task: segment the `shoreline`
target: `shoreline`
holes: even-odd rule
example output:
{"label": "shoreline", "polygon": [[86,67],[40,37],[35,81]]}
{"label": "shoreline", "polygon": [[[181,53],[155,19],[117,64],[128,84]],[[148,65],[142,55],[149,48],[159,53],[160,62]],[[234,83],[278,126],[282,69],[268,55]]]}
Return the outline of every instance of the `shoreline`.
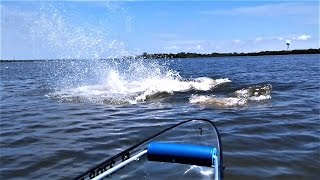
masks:
{"label": "shoreline", "polygon": [[[285,51],[287,50],[277,51],[263,51],[259,52],[241,53],[214,53],[216,52],[209,54],[189,53],[182,52],[174,54],[172,53],[161,53],[151,54],[143,53],[143,55],[124,57],[122,58],[125,59],[141,59],[139,58],[148,59],[176,59],[197,58],[202,58],[223,57],[239,57],[248,56],[246,57],[253,56],[264,56],[285,55],[299,55],[316,54],[320,54],[320,48],[318,49],[305,49],[293,50]],[[15,59],[11,60],[4,60],[0,59],[0,63],[3,62],[24,62],[45,61],[54,61],[75,60],[88,60],[86,59],[32,59],[24,60],[20,59],[16,60]],[[110,60],[108,59],[98,59],[101,60]],[[117,59],[122,59],[120,58],[114,58]]]}
{"label": "shoreline", "polygon": [[260,56],[279,55],[289,55],[316,54],[320,54],[320,48],[317,49],[304,49],[292,50],[286,51],[288,50],[276,51],[262,51],[258,52],[240,53],[235,52],[231,53],[218,53],[214,52],[210,54],[189,53],[182,52],[174,54],[172,53],[164,53],[152,54],[142,53],[144,54],[137,57],[147,59],[152,58],[156,59],[161,58],[200,58],[207,57],[205,58],[212,57],[232,57],[251,56]]}

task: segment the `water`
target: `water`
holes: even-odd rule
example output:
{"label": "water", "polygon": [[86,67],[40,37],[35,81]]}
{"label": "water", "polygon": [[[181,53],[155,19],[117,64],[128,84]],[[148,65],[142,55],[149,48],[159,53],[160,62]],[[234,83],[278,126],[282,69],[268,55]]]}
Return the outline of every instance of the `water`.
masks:
{"label": "water", "polygon": [[[1,156],[0,179],[69,179],[80,174],[89,168],[154,133],[183,120],[194,118],[204,118],[212,120],[216,123],[221,133],[226,167],[225,179],[262,179],[266,178],[279,179],[316,179],[319,175],[319,134],[320,96],[319,92],[320,74],[319,55],[289,55],[282,56],[240,57],[158,60],[84,60],[9,62],[1,62]],[[135,169],[128,168],[123,177],[130,177]],[[188,134],[180,133],[173,138],[190,138]],[[135,178],[151,179],[156,177],[146,175],[142,175]],[[165,177],[172,177],[175,172],[169,172]],[[206,172],[201,175],[207,179]],[[201,169],[194,168],[201,173]]]}

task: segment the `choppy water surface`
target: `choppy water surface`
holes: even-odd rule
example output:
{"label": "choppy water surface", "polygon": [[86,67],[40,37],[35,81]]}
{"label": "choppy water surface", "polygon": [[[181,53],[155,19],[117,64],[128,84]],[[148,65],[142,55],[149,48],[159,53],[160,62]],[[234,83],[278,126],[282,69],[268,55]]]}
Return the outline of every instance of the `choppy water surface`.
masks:
{"label": "choppy water surface", "polygon": [[[204,118],[214,120],[221,132],[226,167],[225,179],[259,179],[266,178],[293,179],[297,178],[316,179],[319,175],[319,124],[320,96],[319,92],[320,74],[319,55],[290,55],[281,56],[214,58],[159,60],[81,60],[18,62],[9,62],[1,63],[1,169],[0,179],[58,179],[73,178],[100,162],[156,132],[183,120],[194,118]],[[135,175],[136,167],[131,167],[122,172],[123,178]],[[193,136],[182,132],[172,135],[179,139],[187,139]],[[138,174],[137,180],[157,178],[151,174]],[[198,168],[190,167],[207,179],[210,175]],[[175,171],[168,171],[163,178],[175,176]]]}

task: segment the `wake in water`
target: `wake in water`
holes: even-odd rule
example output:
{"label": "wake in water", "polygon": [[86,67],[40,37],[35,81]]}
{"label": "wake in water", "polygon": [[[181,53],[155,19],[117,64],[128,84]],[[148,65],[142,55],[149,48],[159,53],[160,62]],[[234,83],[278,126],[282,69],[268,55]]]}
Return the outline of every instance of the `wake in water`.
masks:
{"label": "wake in water", "polygon": [[222,107],[231,107],[246,106],[250,101],[253,102],[257,102],[271,99],[271,93],[272,87],[269,83],[268,85],[250,87],[235,91],[235,93],[236,97],[230,97],[226,98],[218,97],[214,95],[209,96],[199,95],[192,95],[189,100],[189,102],[194,104],[211,105]]}

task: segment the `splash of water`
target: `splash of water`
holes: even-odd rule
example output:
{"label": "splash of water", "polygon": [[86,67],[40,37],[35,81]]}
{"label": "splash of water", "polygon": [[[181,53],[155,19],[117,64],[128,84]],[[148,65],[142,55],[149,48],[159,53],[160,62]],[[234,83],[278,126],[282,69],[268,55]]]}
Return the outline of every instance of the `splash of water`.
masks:
{"label": "splash of water", "polygon": [[[101,19],[95,18],[90,19],[90,23],[87,21],[79,21],[79,19],[86,19],[78,14],[79,12],[72,10],[61,3],[57,2],[54,3],[50,2],[42,2],[42,6],[36,13],[37,18],[33,23],[30,29],[33,39],[41,44],[52,54],[54,54],[54,59],[111,59],[130,55],[134,53],[133,51],[129,51],[125,42],[120,40],[115,32],[111,32],[112,26],[111,19],[116,19],[128,23],[131,18],[123,9],[120,4],[116,7],[110,2],[105,2],[104,6],[105,8],[105,14],[103,14]],[[132,29],[131,25],[127,25],[125,29]],[[112,9],[115,8],[116,12]]]}
{"label": "splash of water", "polygon": [[[63,9],[63,5],[59,6],[45,3],[41,8],[39,14],[39,18],[34,23],[32,30],[35,37],[47,43],[52,51],[58,52],[58,58],[70,60],[55,62],[49,65],[53,67],[50,76],[54,82],[54,92],[49,93],[47,96],[63,102],[84,102],[95,103],[118,104],[133,104],[145,101],[166,95],[193,90],[203,91],[207,91],[220,84],[231,82],[227,79],[218,79],[216,80],[206,77],[191,79],[183,79],[179,73],[168,68],[165,63],[153,60],[135,59],[129,59],[122,58],[135,53],[128,50],[125,42],[121,41],[114,37],[107,26],[113,24],[108,20],[104,23],[100,21],[96,26],[84,26],[78,22],[73,24],[70,14]],[[115,15],[119,16],[119,6],[114,10],[109,2],[106,7],[110,16]],[[132,18],[124,18],[129,20]],[[129,26],[125,26],[130,30]],[[107,60],[101,60],[107,58]]]}
{"label": "splash of water", "polygon": [[[128,69],[121,71],[118,69],[110,69],[108,70],[104,80],[97,84],[91,85],[85,85],[67,88],[63,88],[49,94],[49,97],[57,99],[60,101],[82,102],[116,104],[126,104],[128,103],[133,104],[147,101],[147,100],[156,98],[162,95],[171,95],[177,92],[184,92],[192,90],[206,91],[224,83],[231,82],[227,79],[219,79],[215,80],[210,78],[204,77],[193,79],[185,80],[176,72],[171,70],[160,64],[153,62],[146,63],[141,60],[127,65]],[[139,68],[136,69],[137,64],[139,64]]]}

